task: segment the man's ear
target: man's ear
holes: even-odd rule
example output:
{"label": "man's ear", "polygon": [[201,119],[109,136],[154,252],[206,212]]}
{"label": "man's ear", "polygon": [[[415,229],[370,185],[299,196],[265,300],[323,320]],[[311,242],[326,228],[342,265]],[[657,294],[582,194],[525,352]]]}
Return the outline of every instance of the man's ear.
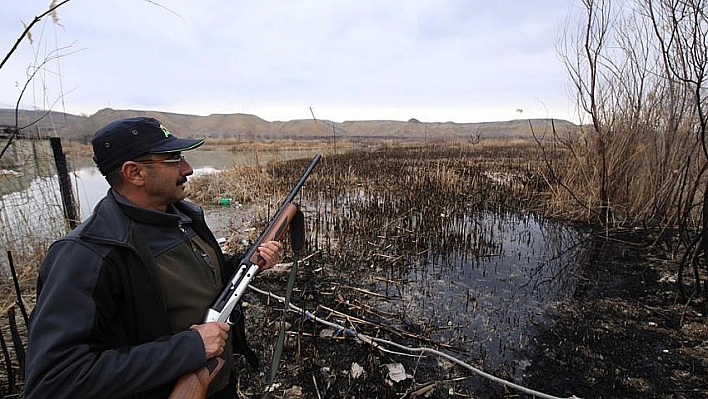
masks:
{"label": "man's ear", "polygon": [[144,185],[145,181],[145,172],[144,168],[140,164],[132,162],[125,162],[122,166],[121,171],[123,175],[125,182],[133,185],[140,186]]}

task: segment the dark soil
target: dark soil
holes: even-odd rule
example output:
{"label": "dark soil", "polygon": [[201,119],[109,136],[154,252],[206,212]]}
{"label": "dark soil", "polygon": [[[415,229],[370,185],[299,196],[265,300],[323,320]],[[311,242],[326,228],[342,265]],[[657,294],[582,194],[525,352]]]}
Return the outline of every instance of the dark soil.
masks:
{"label": "dark soil", "polygon": [[564,305],[555,316],[555,325],[540,335],[532,374],[528,380],[528,384],[546,392],[556,392],[565,396],[572,393],[582,397],[609,398],[708,398],[708,329],[705,324],[706,304],[703,299],[695,298],[690,302],[679,297],[675,279],[678,268],[676,263],[648,257],[643,249],[605,244],[600,247],[600,256],[586,269],[572,301]]}
{"label": "dark soil", "polygon": [[[427,341],[419,326],[396,329],[373,309],[364,309],[367,294],[361,290],[348,289],[349,282],[338,281],[325,277],[326,273],[313,271],[322,266],[317,260],[300,269],[292,303],[333,322],[348,323],[334,310],[366,322],[357,322],[359,333],[380,337],[411,347],[435,348],[498,377],[552,397],[611,398],[708,398],[708,329],[705,324],[706,302],[694,298],[689,304],[678,296],[675,281],[676,264],[648,256],[647,250],[632,245],[598,239],[593,257],[585,267],[574,296],[555,309],[550,326],[538,331],[528,352],[518,354],[518,364],[524,364],[523,374],[509,366],[489,371],[461,351]],[[292,311],[287,316],[289,328],[272,396],[290,398],[438,398],[459,397],[482,398],[531,398],[531,395],[489,380],[437,356],[428,354],[421,358],[387,353],[351,337],[320,337],[323,325],[301,319]],[[247,326],[250,342],[262,360],[261,371],[249,370],[244,361],[239,361],[241,397],[260,397],[266,389],[266,381],[279,326],[282,304],[268,305],[266,297],[252,292],[247,293]],[[253,285],[283,296],[286,277],[260,278]],[[401,363],[410,377],[398,382],[390,380],[387,364]],[[355,379],[352,371],[355,363],[365,372]],[[363,281],[370,276],[354,276],[349,281]]]}

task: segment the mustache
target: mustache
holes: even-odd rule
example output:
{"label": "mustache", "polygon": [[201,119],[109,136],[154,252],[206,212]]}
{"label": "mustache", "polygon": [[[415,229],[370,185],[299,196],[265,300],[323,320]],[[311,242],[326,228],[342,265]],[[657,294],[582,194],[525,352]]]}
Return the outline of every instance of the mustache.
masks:
{"label": "mustache", "polygon": [[181,185],[186,183],[188,179],[187,178],[186,176],[179,178],[176,183],[177,186]]}

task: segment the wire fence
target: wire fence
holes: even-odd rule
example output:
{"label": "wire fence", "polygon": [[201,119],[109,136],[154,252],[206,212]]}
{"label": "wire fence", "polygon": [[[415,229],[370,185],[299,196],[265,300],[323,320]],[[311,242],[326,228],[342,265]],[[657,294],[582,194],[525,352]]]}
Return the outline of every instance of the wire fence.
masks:
{"label": "wire fence", "polygon": [[[25,264],[25,260],[34,258],[37,253],[42,253],[50,242],[67,232],[67,223],[63,216],[64,209],[52,150],[49,140],[14,140],[0,160],[0,248],[14,253],[19,265]],[[6,259],[0,259],[0,277],[8,277],[9,267]]]}
{"label": "wire fence", "polygon": [[25,349],[29,314],[25,308],[26,301],[31,308],[34,298],[23,298],[21,292],[32,292],[30,285],[34,284],[34,275],[40,259],[50,243],[70,230],[71,226],[66,217],[66,210],[74,206],[70,195],[67,202],[66,191],[71,192],[71,187],[62,187],[57,175],[62,175],[66,186],[68,172],[60,140],[56,138],[46,139],[13,139],[0,158],[0,248],[4,249],[7,256],[0,256],[0,276],[3,282],[0,286],[0,346],[3,373],[0,373],[0,398],[21,397],[24,383]]}

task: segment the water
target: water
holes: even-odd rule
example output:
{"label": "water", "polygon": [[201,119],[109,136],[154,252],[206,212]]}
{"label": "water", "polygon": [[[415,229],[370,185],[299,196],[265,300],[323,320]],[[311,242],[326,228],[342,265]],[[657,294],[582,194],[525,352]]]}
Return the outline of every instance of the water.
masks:
{"label": "water", "polygon": [[[69,228],[65,220],[58,181],[53,164],[52,154],[39,144],[33,144],[26,152],[18,151],[13,163],[6,159],[0,170],[0,240],[0,250],[13,252],[15,259],[30,256],[45,250],[49,243],[66,234]],[[221,150],[198,150],[185,153],[185,157],[194,170],[194,176],[230,168],[234,166],[259,164],[274,160],[282,160],[296,158],[307,158],[312,156],[318,151],[312,150],[237,152]],[[67,159],[72,171],[70,176],[81,221],[88,217],[97,203],[105,196],[109,186],[89,156]],[[9,268],[6,257],[2,256],[0,260],[0,276],[7,275]]]}
{"label": "water", "polygon": [[[72,183],[75,193],[75,198],[80,210],[80,216],[82,220],[86,219],[91,214],[94,207],[105,195],[109,187],[105,179],[96,168],[90,167],[79,169],[72,174]],[[193,166],[194,172],[193,177],[202,174],[215,172],[221,169],[210,166],[200,166],[202,167]]]}
{"label": "water", "polygon": [[0,234],[2,249],[11,250],[20,254],[31,252],[36,244],[46,240],[50,237],[58,237],[66,231],[67,227],[63,218],[63,210],[59,193],[58,183],[56,177],[37,177],[30,182],[28,188],[0,196],[0,223],[3,227]]}
{"label": "water", "polygon": [[549,322],[548,314],[556,304],[570,297],[574,292],[581,260],[587,257],[585,245],[589,239],[584,233],[565,224],[529,215],[510,213],[499,214],[484,212],[468,222],[484,230],[486,250],[480,253],[458,248],[452,251],[442,251],[431,246],[422,256],[410,256],[403,263],[407,265],[404,276],[390,275],[386,282],[379,283],[376,290],[388,294],[386,299],[376,298],[371,305],[378,310],[397,315],[391,321],[400,320],[399,328],[420,329],[422,335],[429,335],[433,340],[462,350],[468,354],[474,362],[480,361],[490,369],[505,368],[518,379],[531,362],[522,355],[532,344],[534,330]]}

